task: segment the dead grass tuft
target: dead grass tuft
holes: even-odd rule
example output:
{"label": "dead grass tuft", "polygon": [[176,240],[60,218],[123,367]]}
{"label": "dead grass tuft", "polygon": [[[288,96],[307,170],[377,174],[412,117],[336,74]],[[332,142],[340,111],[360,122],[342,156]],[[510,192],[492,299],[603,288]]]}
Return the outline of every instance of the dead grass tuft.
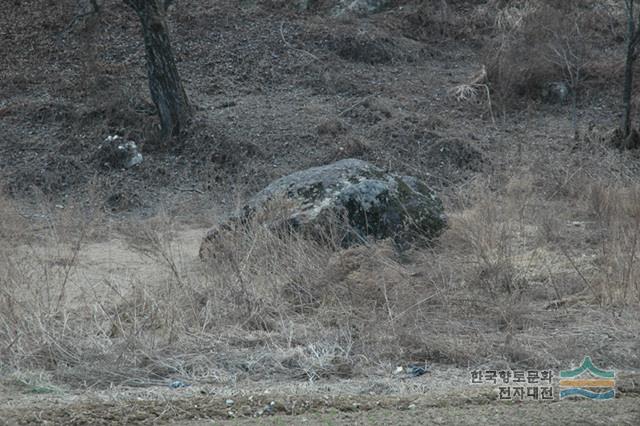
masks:
{"label": "dead grass tuft", "polygon": [[497,102],[505,108],[516,106],[524,100],[532,100],[555,102],[568,100],[569,93],[551,96],[548,92],[560,82],[566,85],[572,96],[581,88],[588,73],[592,81],[598,77],[593,75],[594,67],[589,64],[595,61],[598,50],[597,45],[602,37],[597,34],[605,18],[601,13],[601,8],[594,2],[579,5],[575,2],[537,2],[527,1],[510,2],[502,7],[495,6],[494,35],[487,48],[486,56],[491,58],[487,65],[488,79]]}
{"label": "dead grass tuft", "polygon": [[596,184],[591,187],[590,198],[590,211],[594,219],[598,237],[596,238],[597,248],[595,263],[597,270],[593,285],[596,289],[599,301],[604,304],[622,305],[629,304],[633,305],[640,302],[640,274],[638,270],[638,246],[640,235],[640,188],[636,185],[629,187],[623,187],[616,185],[608,185]]}
{"label": "dead grass tuft", "polygon": [[[625,307],[639,302],[636,254],[640,223],[640,188],[596,185],[582,202],[599,238],[590,257],[576,257],[574,227],[542,208],[534,175],[518,172],[497,192],[490,182],[477,180],[449,199],[450,227],[436,247],[398,252],[390,240],[344,249],[281,228],[261,225],[277,219],[277,208],[260,218],[224,232],[213,256],[204,264],[196,257],[197,246],[185,246],[184,230],[168,213],[143,222],[129,222],[119,226],[119,243],[127,258],[118,274],[97,275],[92,269],[96,222],[76,222],[76,232],[62,233],[70,225],[58,217],[36,245],[15,246],[3,238],[0,283],[0,346],[4,368],[14,372],[45,371],[54,383],[106,386],[116,384],[144,386],[164,384],[176,379],[192,382],[234,383],[238,380],[284,378],[312,381],[332,377],[342,378],[370,374],[371,370],[409,362],[437,362],[464,365],[491,362],[541,366],[576,356],[575,349],[541,339],[551,326],[558,333],[577,333],[570,325],[578,302],[598,313],[598,305]],[[8,216],[13,203],[5,200],[0,204]]]}

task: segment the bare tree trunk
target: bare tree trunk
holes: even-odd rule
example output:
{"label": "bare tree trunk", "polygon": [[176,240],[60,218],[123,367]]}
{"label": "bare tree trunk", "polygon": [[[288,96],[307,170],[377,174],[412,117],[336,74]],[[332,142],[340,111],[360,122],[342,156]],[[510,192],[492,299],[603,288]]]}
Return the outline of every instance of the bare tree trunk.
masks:
{"label": "bare tree trunk", "polygon": [[157,108],[160,119],[162,137],[175,136],[184,128],[192,113],[190,105],[179,76],[169,38],[165,17],[167,8],[173,0],[124,0],[125,3],[132,7],[139,17],[141,22],[143,31],[150,91],[152,99]]}
{"label": "bare tree trunk", "polygon": [[633,83],[633,66],[636,54],[636,45],[638,41],[638,37],[634,13],[634,0],[625,0],[625,5],[627,16],[626,47],[626,55],[624,79],[623,100],[623,120],[622,127],[623,137],[626,138],[630,135],[631,129],[630,117],[631,115],[631,103]]}

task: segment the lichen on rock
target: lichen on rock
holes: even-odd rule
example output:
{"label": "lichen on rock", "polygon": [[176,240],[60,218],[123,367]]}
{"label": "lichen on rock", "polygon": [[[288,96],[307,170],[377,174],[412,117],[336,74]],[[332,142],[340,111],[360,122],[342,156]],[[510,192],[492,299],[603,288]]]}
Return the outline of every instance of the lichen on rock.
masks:
{"label": "lichen on rock", "polygon": [[389,173],[367,162],[354,159],[346,159],[327,165],[296,172],[276,180],[250,199],[245,206],[209,232],[201,247],[201,256],[214,251],[215,240],[221,237],[220,229],[231,229],[236,225],[261,217],[274,201],[285,200],[284,209],[275,219],[266,217],[260,220],[263,224],[274,229],[285,229],[305,233],[316,238],[321,238],[326,235],[338,236],[338,243],[343,246],[355,245],[370,238],[379,239],[392,238],[400,245],[417,241],[428,242],[439,235],[446,226],[446,218],[441,201],[427,185],[413,177]]}

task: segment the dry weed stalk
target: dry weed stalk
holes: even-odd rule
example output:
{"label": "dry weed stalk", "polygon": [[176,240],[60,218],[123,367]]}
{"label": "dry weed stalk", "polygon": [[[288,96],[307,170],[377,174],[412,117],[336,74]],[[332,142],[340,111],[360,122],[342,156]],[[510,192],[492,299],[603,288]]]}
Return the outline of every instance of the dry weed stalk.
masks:
{"label": "dry weed stalk", "polygon": [[603,236],[601,241],[597,263],[598,271],[598,299],[604,304],[633,304],[640,303],[640,271],[638,267],[638,246],[640,238],[640,188],[636,185],[629,187],[621,187],[617,185],[593,185],[590,199],[592,211]]}
{"label": "dry weed stalk", "polygon": [[490,91],[487,81],[487,73],[485,65],[483,65],[481,70],[473,77],[472,77],[468,83],[461,84],[453,87],[448,90],[448,95],[459,102],[474,102],[477,100],[479,90],[483,91],[486,96],[488,110],[493,124],[496,125],[496,121],[494,116]]}
{"label": "dry weed stalk", "polygon": [[286,40],[284,33],[284,26],[285,22],[283,21],[280,26],[280,33],[281,39],[286,47],[294,51],[302,53],[308,56],[314,60],[317,61],[321,60],[317,57],[317,56],[306,50],[297,48],[293,46],[290,42]]}
{"label": "dry weed stalk", "polygon": [[549,53],[546,59],[563,71],[569,85],[572,102],[572,122],[575,138],[578,138],[577,107],[578,91],[583,78],[584,70],[588,65],[588,58],[586,50],[587,41],[580,26],[580,17],[574,17],[574,22],[570,31],[565,30],[561,32],[555,29],[548,29],[549,37],[550,41],[547,44]]}
{"label": "dry weed stalk", "polygon": [[503,33],[507,33],[521,29],[527,17],[536,12],[537,6],[534,2],[527,0],[514,2],[509,5],[501,9],[497,9],[495,13],[494,26],[496,30]]}
{"label": "dry weed stalk", "polygon": [[[126,233],[133,251],[144,255],[151,273],[131,270],[129,280],[106,278],[93,295],[87,292],[80,298],[59,297],[65,279],[64,268],[47,263],[45,255],[27,256],[26,263],[7,255],[0,269],[0,351],[6,367],[18,370],[45,369],[63,381],[97,384],[159,385],[175,378],[195,382],[232,383],[243,378],[290,378],[312,380],[329,377],[350,377],[374,366],[395,362],[432,360],[465,363],[502,355],[520,361],[534,350],[519,343],[529,338],[525,327],[531,307],[526,298],[533,269],[540,261],[535,243],[527,235],[527,227],[534,218],[529,208],[532,183],[521,177],[502,195],[491,193],[481,181],[459,197],[462,212],[454,216],[441,247],[398,253],[390,241],[369,243],[343,250],[288,232],[262,225],[270,216],[247,222],[228,233],[206,267],[190,261],[171,231],[177,228],[169,218],[158,218]],[[640,203],[640,195],[620,208],[618,200],[633,197],[603,190],[593,203],[612,235],[605,242],[599,276],[576,265],[590,282],[606,304],[638,296],[637,248],[640,234],[633,203]],[[558,299],[563,295],[562,282],[547,268]],[[70,251],[64,260],[82,267],[82,258]],[[616,280],[613,286],[600,284],[600,279]]]}
{"label": "dry weed stalk", "polygon": [[[594,46],[597,35],[593,34],[597,23],[595,1],[581,7],[576,1],[558,2],[538,2],[524,1],[497,11],[495,29],[496,36],[487,53],[493,57],[488,63],[489,82],[497,103],[503,106],[505,114],[507,106],[523,105],[519,100],[563,101],[568,94],[573,96],[573,110],[572,119],[575,127],[577,116],[575,112],[576,93],[595,50],[590,48]],[[549,93],[549,86],[566,81],[563,89],[559,89],[559,93]]]}

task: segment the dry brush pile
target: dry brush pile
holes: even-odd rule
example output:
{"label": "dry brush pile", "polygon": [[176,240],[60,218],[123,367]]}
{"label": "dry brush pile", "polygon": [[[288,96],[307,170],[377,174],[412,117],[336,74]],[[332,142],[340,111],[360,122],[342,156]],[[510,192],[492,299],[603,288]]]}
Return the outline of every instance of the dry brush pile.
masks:
{"label": "dry brush pile", "polygon": [[[214,258],[202,263],[178,241],[179,227],[166,215],[142,223],[133,221],[116,226],[128,256],[144,259],[141,265],[113,264],[126,272],[101,278],[93,274],[84,250],[96,241],[105,241],[104,223],[83,212],[48,212],[45,221],[24,218],[12,202],[2,200],[2,248],[0,284],[0,346],[3,370],[13,377],[42,371],[55,382],[105,386],[111,384],[145,385],[164,384],[176,378],[205,383],[230,383],[244,379],[316,379],[389,373],[398,362],[440,362],[464,366],[486,362],[543,366],[576,356],[581,349],[593,347],[603,331],[615,337],[612,347],[597,349],[595,354],[633,366],[639,362],[632,349],[637,337],[637,308],[640,298],[637,246],[640,229],[637,211],[638,188],[598,184],[578,200],[588,218],[574,226],[562,209],[550,213],[536,192],[531,175],[517,175],[497,192],[488,191],[487,181],[480,181],[450,198],[451,227],[433,248],[398,252],[390,241],[378,241],[347,249],[336,248],[250,223],[228,235]],[[609,308],[617,311],[621,320],[599,325]],[[586,245],[579,240],[586,236],[595,240]],[[552,341],[547,338],[550,331],[560,336]]]}

